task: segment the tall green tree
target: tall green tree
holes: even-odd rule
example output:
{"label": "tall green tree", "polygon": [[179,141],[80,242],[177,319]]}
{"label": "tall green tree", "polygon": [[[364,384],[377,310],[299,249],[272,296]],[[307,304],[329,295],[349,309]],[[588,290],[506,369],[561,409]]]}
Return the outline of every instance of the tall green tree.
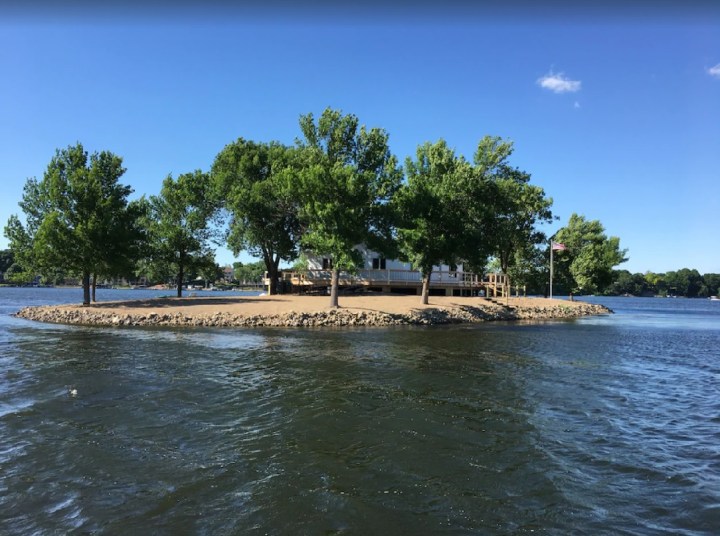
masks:
{"label": "tall green tree", "polygon": [[150,246],[149,250],[152,267],[151,272],[157,276],[164,274],[174,277],[178,297],[182,297],[182,289],[187,273],[214,264],[214,256],[210,245],[218,236],[214,218],[217,212],[218,201],[209,174],[197,170],[191,173],[181,174],[176,180],[169,176],[163,181],[160,195],[150,197],[149,201],[147,225]]}
{"label": "tall green tree", "polygon": [[84,306],[90,303],[90,279],[92,274],[106,274],[121,268],[131,250],[130,242],[138,240],[134,216],[128,209],[128,197],[132,192],[131,187],[118,183],[125,170],[121,158],[107,151],[89,155],[79,143],[64,150],[58,150],[48,166],[41,181],[32,178],[27,181],[20,206],[25,214],[26,224],[22,224],[16,216],[12,216],[5,229],[10,244],[24,268],[38,272],[51,272],[60,269],[79,274],[82,280]]}
{"label": "tall green tree", "polygon": [[[546,236],[536,227],[540,223],[552,222],[552,214],[551,210],[552,200],[546,197],[544,190],[540,187],[529,183],[530,178],[529,174],[513,169],[505,169],[495,183],[497,194],[496,210],[491,231],[495,245],[495,253],[500,262],[500,268],[507,277],[514,263],[521,261],[523,252],[532,251],[532,247],[545,242]],[[509,278],[506,278],[506,285],[510,285]]]}
{"label": "tall green tree", "polygon": [[[466,194],[461,200],[460,206],[466,223],[462,256],[473,270],[482,271],[490,254],[498,260],[501,271],[507,276],[505,292],[509,293],[509,277],[513,263],[529,261],[533,258],[533,246],[542,243],[546,236],[537,229],[537,224],[552,221],[551,202],[541,187],[530,184],[530,174],[509,165],[509,158],[513,152],[513,143],[494,136],[485,136],[479,142],[473,158],[472,172],[460,187]],[[527,259],[522,258],[524,254],[530,255]]]}
{"label": "tall green tree", "polygon": [[456,203],[458,211],[462,212],[465,225],[461,249],[463,258],[470,269],[477,272],[483,272],[490,256],[496,253],[496,240],[497,214],[502,209],[500,191],[496,180],[501,171],[507,167],[506,161],[512,151],[512,143],[503,141],[500,137],[485,136],[479,142],[473,157],[473,161],[470,173],[466,173],[461,177],[462,183],[458,185],[463,194]]}
{"label": "tall green tree", "polygon": [[240,138],[227,146],[216,156],[211,174],[230,217],[227,244],[236,256],[243,250],[263,260],[270,281],[269,294],[275,294],[280,260],[291,261],[298,256],[301,227],[299,217],[299,206],[295,189],[298,172],[298,149],[282,145],[276,142],[258,143]]}
{"label": "tall green tree", "polygon": [[433,144],[427,142],[417,147],[415,161],[407,157],[405,165],[407,180],[396,196],[394,203],[397,216],[397,238],[401,255],[421,272],[422,280],[421,302],[426,305],[429,301],[429,289],[433,266],[443,264],[453,265],[457,264],[463,238],[465,220],[463,211],[459,210],[463,177],[471,172],[470,165],[461,157],[457,157],[443,139]]}
{"label": "tall green tree", "polygon": [[556,272],[567,287],[572,291],[580,291],[588,293],[596,293],[603,292],[613,281],[613,268],[627,260],[626,256],[627,250],[620,249],[620,239],[616,237],[607,237],[603,226],[599,220],[588,220],[583,216],[572,214],[567,225],[558,231],[554,237],[554,241],[564,244],[568,248],[557,256],[555,264]]}
{"label": "tall green tree", "polygon": [[382,129],[359,126],[358,118],[352,114],[344,115],[339,111],[327,108],[316,121],[312,113],[300,117],[300,125],[304,138],[298,144],[302,151],[302,165],[298,179],[301,221],[303,226],[302,246],[317,254],[332,258],[331,295],[330,307],[338,307],[339,270],[354,270],[362,259],[356,247],[362,244],[387,255],[392,245],[392,214],[389,202],[399,187],[402,175],[396,159],[391,153],[388,144],[388,134]]}

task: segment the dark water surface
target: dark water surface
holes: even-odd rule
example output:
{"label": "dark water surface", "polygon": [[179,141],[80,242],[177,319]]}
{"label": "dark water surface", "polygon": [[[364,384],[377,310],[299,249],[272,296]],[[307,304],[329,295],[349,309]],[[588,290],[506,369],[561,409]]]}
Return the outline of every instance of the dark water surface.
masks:
{"label": "dark water surface", "polygon": [[[8,316],[24,304],[78,301],[80,290],[0,289],[0,534],[122,533],[126,534],[718,534],[720,518],[720,301],[668,299],[596,299],[616,310],[616,315],[565,322],[438,327],[318,329],[155,329],[87,328],[39,324]],[[125,299],[121,291],[107,291],[99,299]]]}

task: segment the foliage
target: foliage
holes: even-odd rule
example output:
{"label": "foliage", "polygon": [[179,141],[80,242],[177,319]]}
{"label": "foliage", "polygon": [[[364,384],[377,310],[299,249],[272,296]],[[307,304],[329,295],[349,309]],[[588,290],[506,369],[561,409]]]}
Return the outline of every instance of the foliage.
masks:
{"label": "foliage", "polygon": [[[226,146],[216,157],[212,170],[213,179],[230,216],[228,245],[236,256],[242,249],[262,259],[271,281],[276,282],[281,259],[291,261],[297,257],[299,250],[300,231],[299,208],[294,190],[298,171],[297,162],[297,149],[276,143],[258,143],[240,138],[235,142]],[[275,293],[275,285],[270,285],[270,294]]]}
{"label": "foliage", "polygon": [[684,268],[677,271],[672,271],[662,274],[648,272],[644,274],[638,273],[632,274],[626,270],[615,270],[614,275],[614,281],[606,292],[611,295],[619,295],[650,296],[657,295],[661,296],[704,297],[716,295],[720,292],[720,274],[709,273],[701,275],[697,270]]}
{"label": "foliage", "polygon": [[613,282],[605,292],[612,295],[623,295],[644,296],[648,291],[648,284],[643,274],[633,274],[626,270],[615,270],[613,278]]}
{"label": "foliage", "polygon": [[58,150],[48,166],[41,182],[33,178],[27,180],[20,205],[27,220],[25,227],[16,216],[11,217],[5,229],[5,233],[18,260],[25,270],[48,274],[63,270],[81,275],[83,287],[83,304],[90,304],[90,276],[95,274],[114,275],[128,269],[135,246],[142,238],[134,212],[128,209],[127,198],[133,189],[118,182],[125,171],[121,158],[107,151],[88,155],[80,143],[63,150]]}
{"label": "foliage", "polygon": [[298,257],[292,267],[292,270],[296,272],[304,272],[309,270],[309,260],[307,255],[305,252],[301,251]]}
{"label": "foliage", "polygon": [[572,214],[567,225],[556,233],[554,241],[564,244],[567,249],[555,255],[555,271],[558,280],[562,282],[573,292],[581,291],[588,293],[595,293],[602,292],[613,282],[613,267],[627,260],[625,256],[627,251],[620,249],[619,238],[606,236],[602,224],[597,220],[587,221],[584,216]]}
{"label": "foliage", "polygon": [[691,297],[697,297],[702,287],[703,282],[702,277],[697,270],[693,269],[684,268],[677,271],[671,271],[666,273],[664,277],[667,287],[667,292],[671,295],[677,295]]}
{"label": "foliage", "polygon": [[525,244],[519,249],[515,251],[514,258],[508,265],[508,272],[512,285],[518,288],[522,287],[527,293],[538,294],[542,294],[548,281],[548,272],[547,261],[544,249],[532,244]]}
{"label": "foliage", "polygon": [[546,239],[545,235],[536,228],[537,223],[546,223],[552,221],[552,214],[550,208],[553,200],[546,198],[543,188],[528,183],[530,176],[525,173],[514,170],[506,170],[505,176],[497,180],[498,207],[495,211],[492,230],[496,246],[494,250],[500,261],[502,271],[507,274],[514,262],[528,260],[523,258],[522,253],[532,251],[532,247],[543,243]]}
{"label": "foliage", "polygon": [[[482,266],[482,255],[494,254],[499,261],[501,270],[505,274],[509,274],[512,266],[517,262],[526,265],[535,258],[533,247],[545,241],[545,235],[536,228],[537,223],[552,222],[551,199],[546,197],[544,190],[540,187],[529,183],[531,175],[509,165],[508,160],[513,151],[512,142],[503,142],[501,138],[485,136],[479,143],[474,158],[475,194],[467,211],[470,227],[464,236],[472,238],[465,256],[470,259],[473,266]],[[518,270],[514,272],[520,274],[524,270]]]}
{"label": "foliage", "polygon": [[702,275],[702,285],[698,294],[698,295],[702,297],[717,296],[720,294],[720,274],[714,273],[707,273]]}
{"label": "foliage", "polygon": [[305,139],[299,142],[302,160],[298,184],[301,220],[304,231],[301,241],[302,245],[317,254],[331,258],[333,263],[331,298],[331,306],[337,307],[338,277],[339,270],[354,270],[361,259],[356,246],[363,244],[389,257],[392,244],[392,221],[389,203],[400,184],[401,172],[388,146],[388,134],[382,129],[360,127],[356,116],[327,108],[316,121],[311,113],[300,117],[300,126]]}
{"label": "foliage", "polygon": [[147,218],[146,223],[149,236],[149,262],[155,275],[172,276],[176,282],[177,296],[182,297],[182,286],[190,272],[197,271],[215,264],[213,252],[210,247],[211,241],[217,239],[217,232],[213,225],[217,207],[217,199],[211,186],[210,177],[207,173],[197,171],[180,175],[176,180],[169,176],[165,179],[159,196],[151,196],[147,208]]}
{"label": "foliage", "polygon": [[14,263],[14,255],[12,250],[8,249],[6,250],[0,250],[0,273],[6,272]]}
{"label": "foliage", "polygon": [[457,157],[443,139],[433,144],[428,143],[418,146],[415,160],[408,158],[405,164],[407,181],[397,194],[394,203],[398,225],[397,234],[399,248],[403,258],[409,261],[423,276],[422,303],[427,304],[432,266],[444,264],[455,265],[462,247],[463,233],[466,222],[459,208],[462,176],[470,173],[470,167],[464,159]]}
{"label": "foliage", "polygon": [[245,264],[241,262],[237,262],[233,264],[234,272],[234,279],[241,283],[257,283],[262,281],[266,267],[264,261],[257,262]]}

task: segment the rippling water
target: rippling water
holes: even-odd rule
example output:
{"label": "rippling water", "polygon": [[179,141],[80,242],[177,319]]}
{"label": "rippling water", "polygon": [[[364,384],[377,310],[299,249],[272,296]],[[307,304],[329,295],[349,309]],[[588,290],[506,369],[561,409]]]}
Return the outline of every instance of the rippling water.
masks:
{"label": "rippling water", "polygon": [[[720,524],[720,303],[698,300],[596,299],[616,310],[616,315],[563,322],[431,327],[319,329],[108,329],[38,324],[8,316],[23,304],[76,301],[78,291],[0,289],[0,534],[103,533],[116,534],[716,534]],[[105,291],[99,299],[118,299],[117,291]]]}

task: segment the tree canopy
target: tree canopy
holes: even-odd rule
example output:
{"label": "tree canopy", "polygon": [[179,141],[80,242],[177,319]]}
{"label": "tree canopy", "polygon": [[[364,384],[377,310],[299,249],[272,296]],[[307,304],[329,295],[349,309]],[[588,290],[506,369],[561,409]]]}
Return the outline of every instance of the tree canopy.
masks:
{"label": "tree canopy", "polygon": [[588,220],[583,216],[572,213],[567,225],[559,230],[554,237],[554,241],[564,244],[568,248],[556,256],[555,263],[557,277],[572,292],[582,291],[588,293],[595,293],[603,290],[613,282],[613,268],[626,260],[626,250],[620,249],[620,239],[616,237],[606,237],[603,225],[597,220]]}
{"label": "tree canopy", "polygon": [[41,181],[32,178],[27,181],[20,206],[25,214],[26,224],[22,224],[17,216],[12,216],[4,231],[18,260],[26,269],[45,272],[61,269],[82,275],[83,304],[90,304],[90,276],[98,274],[119,274],[128,268],[133,249],[142,236],[136,224],[136,211],[128,208],[128,197],[132,191],[131,187],[120,184],[119,180],[125,171],[121,158],[107,151],[88,155],[81,144],[58,150],[48,166]]}
{"label": "tree canopy", "polygon": [[389,150],[388,135],[383,129],[361,127],[356,116],[327,108],[316,121],[312,113],[300,117],[300,125],[304,138],[298,144],[302,151],[302,161],[297,191],[300,202],[300,216],[303,227],[302,246],[332,259],[331,306],[338,307],[338,287],[339,269],[353,270],[360,260],[356,246],[364,244],[381,253],[386,252],[392,243],[391,237],[392,223],[389,203],[400,184],[402,175],[396,159]]}
{"label": "tree canopy", "polygon": [[150,197],[147,209],[148,217],[146,223],[149,235],[149,251],[150,263],[156,274],[164,274],[175,279],[178,298],[182,296],[182,287],[188,270],[200,271],[204,268],[208,269],[215,266],[214,256],[211,246],[211,241],[217,238],[217,231],[213,225],[213,218],[217,211],[217,202],[216,192],[212,187],[209,174],[197,170],[191,173],[181,174],[176,180],[169,176],[164,180],[160,195]]}
{"label": "tree canopy", "polygon": [[298,150],[275,142],[259,143],[240,138],[235,142],[228,145],[218,154],[212,168],[213,179],[230,217],[227,244],[236,256],[242,249],[263,260],[270,282],[269,293],[274,295],[280,260],[293,261],[298,255],[301,230],[299,215],[299,207],[295,193],[298,170]]}
{"label": "tree canopy", "polygon": [[428,304],[429,286],[433,266],[445,263],[453,266],[458,262],[465,223],[462,212],[458,210],[462,175],[470,172],[467,162],[458,156],[449,148],[443,139],[433,144],[428,143],[418,146],[415,160],[407,158],[405,165],[407,181],[397,194],[394,204],[397,215],[397,238],[401,255],[410,262],[422,275],[422,303]]}
{"label": "tree canopy", "polygon": [[[361,126],[357,116],[328,108],[317,118],[311,113],[299,117],[301,136],[293,146],[240,138],[224,147],[216,156],[210,173],[199,171],[165,179],[160,194],[127,202],[132,190],[118,182],[124,171],[121,158],[107,151],[90,155],[79,144],[57,151],[42,179],[28,179],[20,205],[26,217],[11,216],[5,228],[14,260],[4,271],[14,281],[31,281],[41,274],[47,282],[78,274],[83,280],[83,301],[88,304],[89,278],[142,273],[157,281],[173,278],[179,297],[189,274],[218,277],[211,244],[223,242],[238,256],[242,250],[262,259],[274,293],[281,261],[291,262],[308,253],[331,260],[331,306],[338,306],[339,271],[353,272],[362,262],[361,245],[385,257],[406,259],[423,274],[422,301],[427,302],[433,266],[463,264],[465,270],[483,273],[491,260],[517,283],[537,286],[546,273],[545,237],[539,226],[552,221],[552,201],[541,187],[530,183],[531,174],[510,165],[513,143],[494,136],[482,137],[470,162],[442,141],[420,144],[413,158],[407,158],[403,170],[389,149],[389,135],[384,129]],[[617,237],[606,237],[601,223],[573,214],[567,225],[554,236],[569,248],[557,256],[557,282],[572,291],[601,292],[615,281],[615,288],[641,288],[640,279],[615,272],[612,268],[626,259]],[[704,295],[716,287],[714,279],[680,271],[645,286],[690,295]],[[219,228],[224,218],[228,228]]]}

